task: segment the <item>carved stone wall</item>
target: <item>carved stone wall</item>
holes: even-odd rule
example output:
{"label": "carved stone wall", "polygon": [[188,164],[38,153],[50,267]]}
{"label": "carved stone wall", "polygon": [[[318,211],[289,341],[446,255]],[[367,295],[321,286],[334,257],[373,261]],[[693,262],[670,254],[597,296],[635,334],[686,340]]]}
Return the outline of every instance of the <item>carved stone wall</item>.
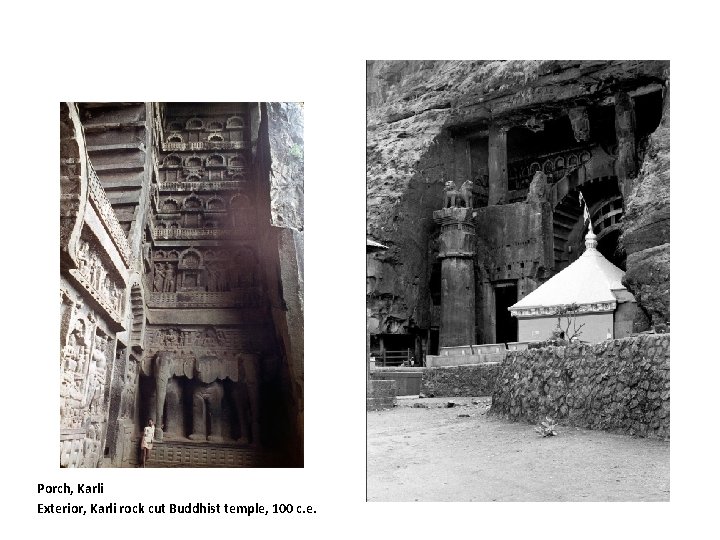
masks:
{"label": "carved stone wall", "polygon": [[[654,61],[371,61],[367,67],[367,235],[388,248],[370,255],[368,307],[371,335],[405,334],[425,348],[439,330],[441,284],[438,258],[440,227],[433,226],[432,213],[443,206],[443,185],[450,180],[459,186],[469,179],[474,183],[473,196],[477,213],[476,302],[477,335],[481,342],[492,343],[497,338],[497,315],[512,294],[503,289],[502,302],[495,301],[500,286],[516,290],[518,300],[578,257],[582,250],[583,218],[577,192],[582,191],[604,236],[601,252],[622,268],[625,256],[617,251],[619,230],[623,228],[628,249],[628,287],[632,281],[651,317],[663,320],[668,304],[667,253],[661,242],[668,222],[662,200],[655,206],[640,203],[665,197],[651,197],[652,186],[662,184],[667,163],[662,129],[646,144],[647,136],[660,121],[661,93],[668,78],[668,62]],[[621,225],[628,183],[636,186],[628,211],[633,217],[627,228]],[[530,188],[532,178],[540,171],[546,178],[546,189]],[[645,151],[645,165],[640,185],[632,179]],[[649,238],[661,233],[657,243]]]}
{"label": "carved stone wall", "polygon": [[[287,247],[272,239],[269,183],[257,180],[258,143],[269,139],[267,116],[261,126],[259,104],[203,103],[66,103],[61,105],[61,303],[60,318],[61,467],[131,466],[137,462],[138,438],[149,417],[157,420],[156,438],[170,440],[175,446],[165,446],[157,464],[174,463],[173,448],[184,449],[180,466],[252,466],[300,464],[288,446],[302,398],[302,363],[290,365],[282,351],[286,325],[278,329],[274,309],[285,304],[283,290],[276,287],[280,258],[302,259],[302,242],[293,244],[290,255],[279,252]],[[302,124],[294,113],[277,118],[270,128],[276,131],[274,140],[285,141],[284,127],[294,133],[284,180],[302,187]],[[294,223],[302,223],[302,196],[285,194],[286,208],[292,208]],[[302,283],[301,264],[289,268]],[[278,104],[276,110],[293,111],[296,104]],[[302,333],[302,303],[298,323],[293,331]],[[287,385],[292,370],[295,385]]]}

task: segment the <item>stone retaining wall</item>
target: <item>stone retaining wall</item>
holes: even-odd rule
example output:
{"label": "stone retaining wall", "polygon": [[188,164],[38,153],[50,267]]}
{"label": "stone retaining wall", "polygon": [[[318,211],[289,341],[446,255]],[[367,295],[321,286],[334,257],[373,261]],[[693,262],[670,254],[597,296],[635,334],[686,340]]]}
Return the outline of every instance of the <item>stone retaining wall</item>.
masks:
{"label": "stone retaining wall", "polygon": [[397,394],[397,382],[393,380],[367,380],[366,411],[392,408],[395,406]]}
{"label": "stone retaining wall", "polygon": [[485,364],[424,368],[421,391],[425,396],[446,397],[464,397],[487,396],[492,395],[496,377],[500,371],[500,363],[487,363]]}
{"label": "stone retaining wall", "polygon": [[396,382],[396,396],[418,395],[421,390],[421,384],[423,368],[403,368],[391,367],[389,368],[376,368],[370,372],[370,379],[375,381],[384,380],[391,380]]}
{"label": "stone retaining wall", "polygon": [[643,436],[670,439],[670,335],[643,335],[617,340],[611,340],[593,345],[572,344],[566,347],[551,347],[522,351],[508,352],[505,362],[501,365],[493,395],[491,412],[508,419],[536,422],[547,416],[568,424],[595,429],[603,429]]}

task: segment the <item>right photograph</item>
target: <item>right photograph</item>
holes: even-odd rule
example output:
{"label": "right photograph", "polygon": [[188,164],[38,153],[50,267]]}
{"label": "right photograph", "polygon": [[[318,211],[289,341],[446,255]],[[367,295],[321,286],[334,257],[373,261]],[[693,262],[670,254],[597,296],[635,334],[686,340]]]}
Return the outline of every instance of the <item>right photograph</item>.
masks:
{"label": "right photograph", "polygon": [[367,150],[366,332],[367,501],[670,501],[670,61],[625,60],[593,61],[373,61],[366,63]]}

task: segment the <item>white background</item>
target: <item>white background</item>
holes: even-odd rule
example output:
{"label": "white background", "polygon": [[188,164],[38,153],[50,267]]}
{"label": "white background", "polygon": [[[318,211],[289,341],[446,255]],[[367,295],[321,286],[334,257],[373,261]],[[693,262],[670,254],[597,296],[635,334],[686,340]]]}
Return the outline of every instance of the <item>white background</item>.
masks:
{"label": "white background", "polygon": [[[251,535],[305,537],[478,536],[576,538],[670,538],[705,536],[717,530],[718,484],[717,388],[719,383],[717,329],[718,136],[718,69],[709,51],[717,49],[716,15],[685,2],[670,8],[653,1],[636,8],[629,2],[499,2],[492,6],[448,1],[402,3],[394,9],[390,2],[334,3],[315,8],[300,2],[205,3],[79,2],[5,7],[2,34],[3,148],[2,307],[3,421],[1,515],[5,531],[89,537]],[[648,504],[365,503],[365,286],[365,59],[465,59],[670,59],[672,87],[673,385],[671,503]],[[68,470],[58,469],[58,160],[58,101],[303,101],[305,105],[305,467],[301,469],[166,470],[138,469]],[[37,503],[146,503],[312,504],[319,512],[312,516],[228,516],[38,516]],[[37,496],[37,483],[105,482],[105,498]]]}

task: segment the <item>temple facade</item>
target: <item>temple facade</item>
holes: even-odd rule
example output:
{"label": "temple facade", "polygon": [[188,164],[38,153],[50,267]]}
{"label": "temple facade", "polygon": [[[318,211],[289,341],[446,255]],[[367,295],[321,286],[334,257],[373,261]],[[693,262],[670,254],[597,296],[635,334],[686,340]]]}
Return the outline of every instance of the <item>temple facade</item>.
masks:
{"label": "temple facade", "polygon": [[60,467],[126,467],[137,463],[140,433],[151,418],[155,423],[155,441],[148,466],[219,467],[303,466],[303,113],[302,104],[273,103],[61,103],[61,186]]}
{"label": "temple facade", "polygon": [[[579,198],[582,193],[595,228],[597,251],[624,273],[623,282],[637,300],[638,310],[628,325],[634,332],[669,323],[669,62],[657,61],[426,61],[374,61],[367,64],[368,135],[367,144],[367,237],[388,247],[373,254],[369,267],[367,303],[372,354],[388,358],[395,351],[408,351],[417,359],[439,354],[439,348],[519,342],[518,322],[508,309],[578,259],[585,250],[583,213]],[[537,341],[551,337],[537,334]]]}

